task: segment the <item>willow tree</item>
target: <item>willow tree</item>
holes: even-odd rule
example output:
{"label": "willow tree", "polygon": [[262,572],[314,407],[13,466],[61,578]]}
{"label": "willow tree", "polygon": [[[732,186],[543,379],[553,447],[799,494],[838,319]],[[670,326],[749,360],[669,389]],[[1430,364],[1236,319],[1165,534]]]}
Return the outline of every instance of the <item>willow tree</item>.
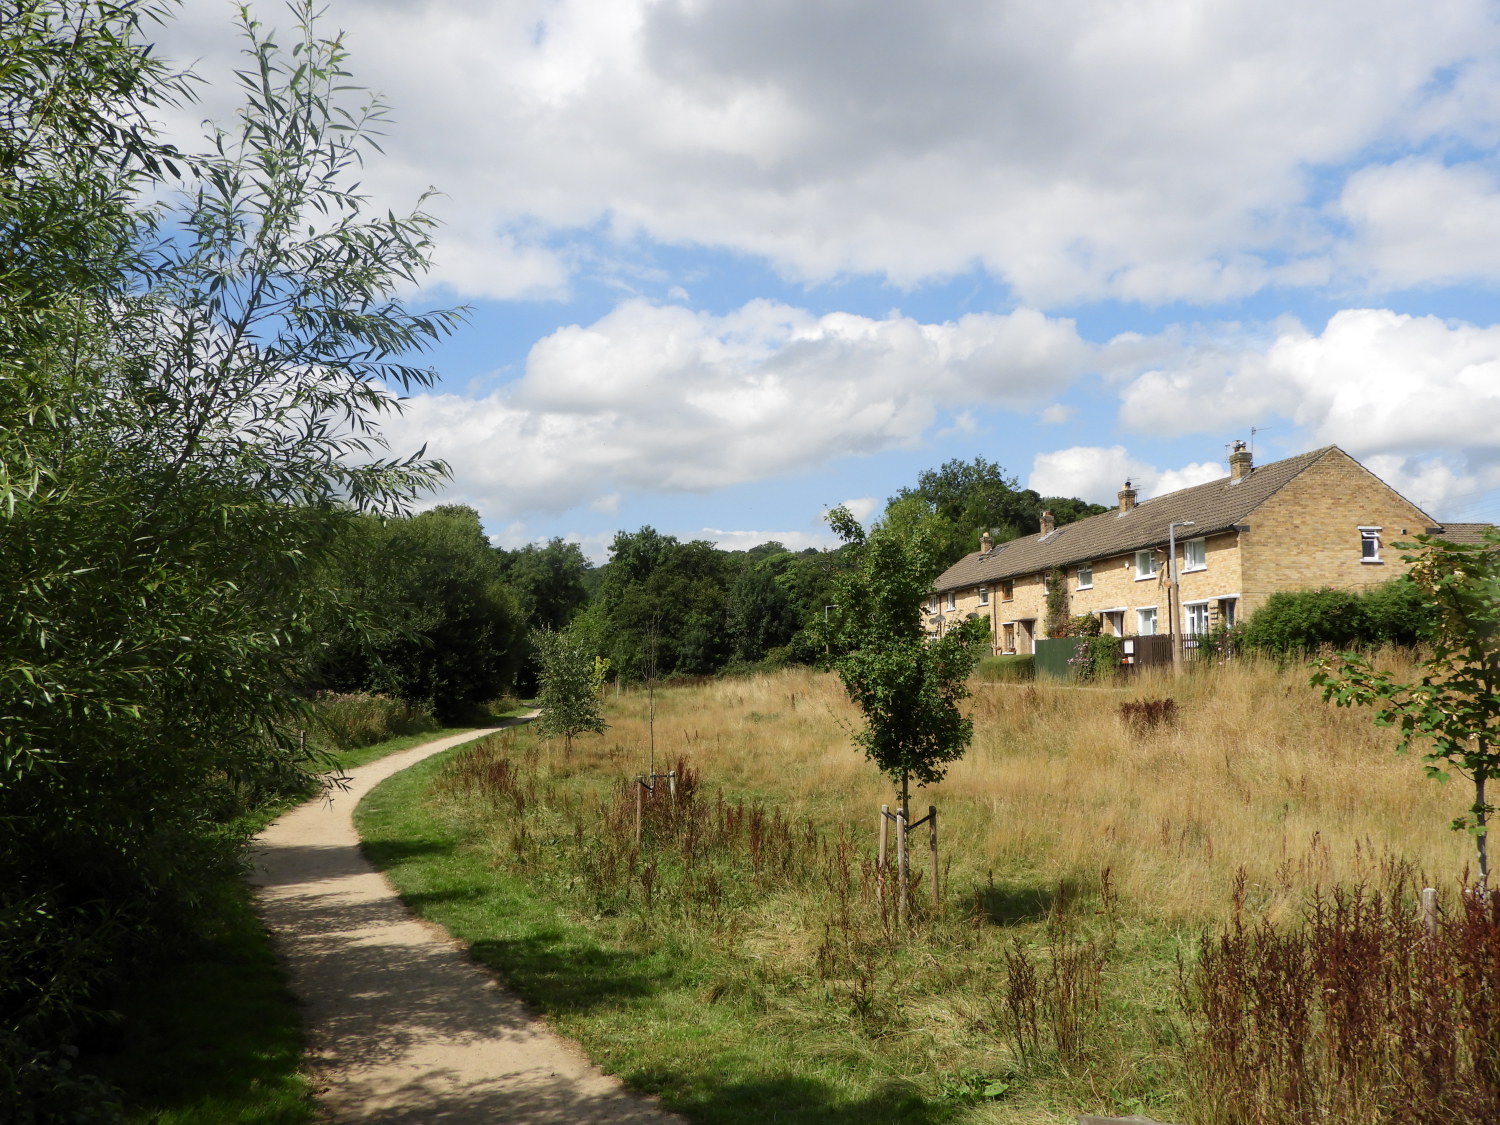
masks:
{"label": "willow tree", "polygon": [[255,801],[306,783],[309,763],[298,756],[295,686],[331,593],[309,578],[351,511],[395,512],[443,472],[433,461],[387,455],[377,434],[380,416],[399,407],[394,392],[433,378],[409,358],[456,324],[453,312],[410,312],[398,297],[426,267],[429,218],[370,208],[353,186],[382,114],[378,103],[350,104],[342,46],[316,33],[306,2],[285,51],[256,23],[244,22],[243,110],[187,160],[151,135],[152,107],[192,88],[151,54],[141,22],[171,9],[116,0],[17,0],[0,26],[0,476],[0,1118],[23,1120],[15,1081],[44,1081],[45,1061],[108,1001],[108,985],[189,931],[217,873],[236,871]]}

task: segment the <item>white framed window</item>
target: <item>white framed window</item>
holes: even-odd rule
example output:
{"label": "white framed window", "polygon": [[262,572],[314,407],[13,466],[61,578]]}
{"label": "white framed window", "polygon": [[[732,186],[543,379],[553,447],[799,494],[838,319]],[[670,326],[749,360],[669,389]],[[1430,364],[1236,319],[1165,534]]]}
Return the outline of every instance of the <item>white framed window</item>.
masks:
{"label": "white framed window", "polygon": [[1185,625],[1185,632],[1190,635],[1203,635],[1209,632],[1210,603],[1206,602],[1188,604],[1184,605]]}
{"label": "white framed window", "polygon": [[1143,636],[1151,636],[1157,634],[1157,608],[1153,606],[1136,609],[1137,625],[1137,634]]}
{"label": "white framed window", "polygon": [[979,604],[982,606],[988,606],[990,593],[988,586],[982,586],[978,588]]}
{"label": "white framed window", "polygon": [[1226,628],[1231,628],[1236,624],[1237,598],[1231,597],[1218,600],[1220,623]]}
{"label": "white framed window", "polygon": [[949,591],[946,596],[946,608],[948,611],[952,611],[956,609],[956,591]]}
{"label": "white framed window", "polygon": [[1091,562],[1080,563],[1077,569],[1077,587],[1079,590],[1090,589],[1093,585],[1093,571]]}
{"label": "white framed window", "polygon": [[1157,576],[1157,566],[1155,553],[1152,549],[1137,550],[1135,555],[1136,581]]}
{"label": "white framed window", "polygon": [[1183,542],[1183,571],[1197,571],[1206,569],[1206,541],[1203,537]]}
{"label": "white framed window", "polygon": [[930,595],[929,602],[929,612],[933,614],[938,613],[939,595],[935,593]]}
{"label": "white framed window", "polygon": [[1381,563],[1381,533],[1383,529],[1379,527],[1359,527],[1361,539],[1361,562],[1366,563]]}

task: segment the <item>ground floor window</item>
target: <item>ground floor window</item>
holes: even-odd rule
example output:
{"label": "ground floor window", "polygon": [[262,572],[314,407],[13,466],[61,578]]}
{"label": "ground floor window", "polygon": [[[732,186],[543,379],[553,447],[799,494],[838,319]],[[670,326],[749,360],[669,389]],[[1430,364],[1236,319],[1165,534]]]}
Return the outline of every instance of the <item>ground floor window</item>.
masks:
{"label": "ground floor window", "polygon": [[1209,603],[1204,602],[1195,604],[1189,604],[1184,607],[1185,613],[1185,632],[1191,635],[1203,635],[1209,631]]}
{"label": "ground floor window", "polygon": [[1219,624],[1225,628],[1232,628],[1236,623],[1236,616],[1237,598],[1226,598],[1218,601]]}
{"label": "ground floor window", "polygon": [[1016,648],[1016,627],[1014,623],[1006,623],[1002,625],[1002,651],[1009,653],[1014,653]]}
{"label": "ground floor window", "polygon": [[1149,607],[1136,610],[1137,620],[1137,634],[1143,636],[1151,636],[1157,634],[1157,607]]}

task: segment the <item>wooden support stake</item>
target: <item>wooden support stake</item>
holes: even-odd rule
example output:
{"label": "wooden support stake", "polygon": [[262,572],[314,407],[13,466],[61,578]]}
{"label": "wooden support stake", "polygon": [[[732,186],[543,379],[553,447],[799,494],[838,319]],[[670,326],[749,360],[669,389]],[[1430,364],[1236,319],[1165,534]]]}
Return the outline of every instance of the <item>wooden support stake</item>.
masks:
{"label": "wooden support stake", "polygon": [[877,899],[884,906],[888,859],[888,835],[890,815],[889,806],[883,804],[881,808],[879,830],[879,845],[877,867]]}
{"label": "wooden support stake", "polygon": [[898,864],[898,892],[897,903],[898,921],[904,924],[909,917],[909,864],[907,830],[907,814],[904,808],[898,807],[895,814]]}
{"label": "wooden support stake", "polygon": [[668,772],[669,790],[671,803],[675,810],[677,802],[677,775],[675,770]]}
{"label": "wooden support stake", "polygon": [[1437,892],[1435,888],[1423,888],[1420,893],[1420,905],[1423,925],[1429,937],[1436,936],[1438,915],[1437,898]]}
{"label": "wooden support stake", "polygon": [[939,871],[938,852],[938,833],[937,810],[935,806],[929,806],[928,816],[929,830],[930,868],[932,905],[935,913],[940,906]]}
{"label": "wooden support stake", "polygon": [[644,798],[644,784],[638,777],[636,791],[635,838],[635,845],[640,848],[642,841],[643,804]]}

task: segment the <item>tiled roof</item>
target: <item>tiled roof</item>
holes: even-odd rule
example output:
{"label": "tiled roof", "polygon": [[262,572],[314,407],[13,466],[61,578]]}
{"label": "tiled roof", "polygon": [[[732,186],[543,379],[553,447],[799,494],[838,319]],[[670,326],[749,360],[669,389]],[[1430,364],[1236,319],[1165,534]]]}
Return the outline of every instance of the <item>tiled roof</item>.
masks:
{"label": "tiled roof", "polygon": [[1323,457],[1338,451],[1336,446],[1330,446],[1256,468],[1236,483],[1229,477],[1144,500],[1124,514],[1114,510],[1061,526],[1045,537],[1037,533],[1000,544],[988,552],[978,551],[958,561],[935,580],[934,590],[944,591],[1038,572],[1166,543],[1169,523],[1192,520],[1194,527],[1178,531],[1178,539],[1194,538],[1228,530],[1239,523],[1286,484]]}
{"label": "tiled roof", "polygon": [[1458,544],[1470,544],[1477,545],[1483,542],[1482,533],[1487,529],[1493,528],[1495,525],[1487,523],[1448,523],[1436,528],[1425,528],[1427,532],[1435,534],[1444,540]]}

